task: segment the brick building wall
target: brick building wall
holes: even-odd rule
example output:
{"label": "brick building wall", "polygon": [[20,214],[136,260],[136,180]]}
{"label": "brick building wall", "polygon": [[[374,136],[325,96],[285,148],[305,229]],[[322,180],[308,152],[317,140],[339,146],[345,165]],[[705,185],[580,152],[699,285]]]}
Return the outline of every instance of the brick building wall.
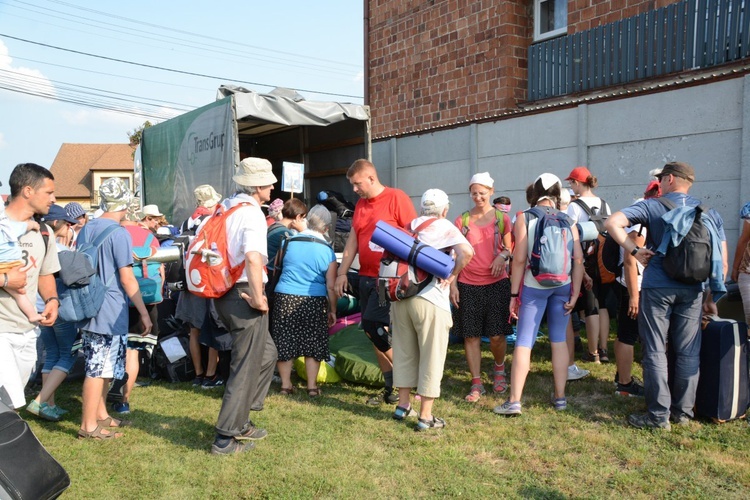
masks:
{"label": "brick building wall", "polygon": [[[368,101],[371,107],[373,139],[377,139],[470,122],[515,109],[526,100],[528,47],[533,37],[533,0],[369,0],[369,76]],[[568,0],[568,30],[569,34],[668,5],[680,0]]]}
{"label": "brick building wall", "polygon": [[369,38],[369,102],[372,107],[373,138],[379,138],[476,120],[502,109],[513,108],[525,97],[526,53],[532,28],[529,2],[524,0],[499,1],[491,0],[438,0],[434,1],[372,0],[369,4],[370,25]]}

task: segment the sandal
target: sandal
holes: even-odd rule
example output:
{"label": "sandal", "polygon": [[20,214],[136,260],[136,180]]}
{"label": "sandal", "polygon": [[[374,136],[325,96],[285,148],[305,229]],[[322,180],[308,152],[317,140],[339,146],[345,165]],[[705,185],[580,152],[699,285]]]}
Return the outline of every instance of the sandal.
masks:
{"label": "sandal", "polygon": [[308,397],[313,398],[317,398],[315,397],[321,396],[322,392],[321,392],[320,388],[316,387],[317,388],[309,388],[307,389],[308,395]]}
{"label": "sandal", "polygon": [[392,416],[393,419],[401,421],[408,417],[412,417],[417,416],[416,412],[410,405],[409,407],[397,406]]}
{"label": "sandal", "polygon": [[482,395],[486,395],[486,391],[483,384],[472,384],[469,394],[465,397],[465,401],[472,403],[474,403],[480,400]]}
{"label": "sandal", "polygon": [[431,420],[427,420],[419,418],[416,426],[415,427],[415,431],[419,432],[431,430],[445,428],[446,424],[445,420],[441,418],[437,418],[433,416]]}
{"label": "sandal", "polygon": [[112,427],[112,428],[132,426],[132,421],[123,419],[118,419],[110,416],[105,419],[96,421],[99,426],[105,428]]}
{"label": "sandal", "polygon": [[124,433],[111,431],[104,433],[101,425],[97,425],[97,426],[94,430],[89,432],[79,427],[78,435],[78,439],[88,439],[103,440],[119,438],[124,436]]}
{"label": "sandal", "polygon": [[501,394],[505,393],[508,389],[508,385],[506,375],[504,368],[501,370],[494,369],[493,384],[493,390],[495,394]]}
{"label": "sandal", "polygon": [[295,389],[293,386],[288,388],[281,387],[279,393],[282,395],[290,395],[294,394],[295,390]]}

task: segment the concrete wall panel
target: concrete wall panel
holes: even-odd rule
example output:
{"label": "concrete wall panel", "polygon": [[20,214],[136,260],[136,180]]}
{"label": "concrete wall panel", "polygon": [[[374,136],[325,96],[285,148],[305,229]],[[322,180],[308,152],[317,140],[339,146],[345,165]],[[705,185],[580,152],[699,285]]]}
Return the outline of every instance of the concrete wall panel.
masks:
{"label": "concrete wall panel", "polygon": [[588,105],[589,145],[618,143],[725,130],[737,129],[742,126],[742,79],[734,79],[701,86],[690,87],[677,90]]}
{"label": "concrete wall panel", "polygon": [[546,113],[526,116],[490,123],[479,124],[478,140],[479,144],[478,150],[479,158],[484,157],[559,149],[577,143],[577,108],[560,110],[553,113]]}

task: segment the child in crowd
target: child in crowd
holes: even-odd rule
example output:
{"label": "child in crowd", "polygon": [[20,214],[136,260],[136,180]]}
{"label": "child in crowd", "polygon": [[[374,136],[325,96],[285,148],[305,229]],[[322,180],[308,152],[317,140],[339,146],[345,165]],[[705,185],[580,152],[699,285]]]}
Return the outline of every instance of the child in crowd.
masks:
{"label": "child in crowd", "polygon": [[32,299],[28,295],[19,293],[15,290],[5,288],[8,280],[7,271],[21,266],[25,263],[22,258],[22,251],[19,245],[19,238],[29,231],[38,231],[41,227],[36,221],[32,220],[25,222],[18,222],[10,220],[5,213],[4,207],[0,207],[0,271],[3,281],[2,286],[14,299],[21,310],[32,323],[40,322],[44,317],[37,311]]}

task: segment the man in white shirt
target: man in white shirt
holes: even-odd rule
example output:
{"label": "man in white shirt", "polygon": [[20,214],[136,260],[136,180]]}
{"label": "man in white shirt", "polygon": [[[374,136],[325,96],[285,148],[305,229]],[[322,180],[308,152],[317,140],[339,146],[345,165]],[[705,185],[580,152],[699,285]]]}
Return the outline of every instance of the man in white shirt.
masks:
{"label": "man in white shirt", "polygon": [[244,270],[233,287],[222,297],[215,299],[216,310],[232,336],[232,360],[223,400],[216,427],[217,434],[211,449],[212,454],[232,454],[252,450],[255,441],[264,438],[267,434],[266,430],[255,427],[248,417],[250,411],[261,411],[270,385],[277,356],[277,351],[268,329],[268,302],[264,292],[264,283],[268,280],[264,268],[267,261],[266,233],[267,225],[260,205],[269,202],[274,183],[278,182],[272,171],[271,163],[266,159],[249,157],[244,159],[233,179],[237,186],[237,193],[222,202],[228,210],[238,205],[242,205],[226,217],[227,252],[231,267],[244,262]]}

